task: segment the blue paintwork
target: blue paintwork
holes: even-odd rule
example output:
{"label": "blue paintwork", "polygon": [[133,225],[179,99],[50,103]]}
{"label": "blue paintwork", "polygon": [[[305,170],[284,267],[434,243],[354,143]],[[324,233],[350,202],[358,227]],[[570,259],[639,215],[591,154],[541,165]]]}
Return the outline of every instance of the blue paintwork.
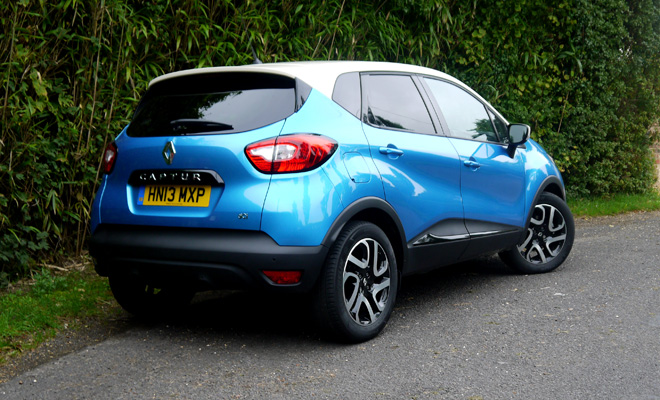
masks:
{"label": "blue paintwork", "polygon": [[[333,224],[346,207],[367,196],[383,199],[393,207],[403,227],[405,240],[410,241],[441,221],[467,218],[523,227],[537,192],[548,176],[562,177],[541,146],[531,140],[511,158],[503,145],[451,138],[436,134],[420,134],[375,128],[365,124],[318,91],[313,89],[301,109],[285,120],[253,131],[234,134],[140,138],[128,137],[124,130],[116,139],[118,155],[114,171],[103,178],[92,207],[92,233],[101,223],[264,231],[282,246],[316,246],[321,244]],[[213,188],[209,208],[141,206],[137,202],[139,188],[126,184],[131,172],[137,169],[206,169],[216,171],[225,182],[224,186]],[[335,140],[339,146],[331,158],[320,168],[302,173],[268,175],[258,172],[245,157],[244,150],[247,145],[260,140],[293,133],[308,133],[324,135]],[[171,140],[176,146],[173,165],[166,165],[161,154],[166,143]]]}
{"label": "blue paintwork", "polygon": [[382,179],[386,200],[394,207],[404,227],[406,240],[409,241],[423,231],[441,220],[459,218],[463,218],[463,212],[460,193],[460,166],[458,156],[446,136],[419,134],[371,127],[365,124],[363,128],[371,146],[371,153]]}
{"label": "blue paintwork", "polygon": [[460,158],[461,180],[461,192],[465,219],[494,222],[509,225],[522,227],[524,223],[524,206],[525,194],[524,163],[522,155],[517,152],[512,159],[507,153],[507,147],[501,144],[481,142],[455,138],[449,139]]}
{"label": "blue paintwork", "polygon": [[[320,134],[336,140],[339,145],[337,151],[323,167],[303,173],[273,175],[271,184],[264,205],[261,229],[272,237],[280,245],[316,246],[321,243],[330,227],[345,206],[360,198],[370,196],[383,197],[382,186],[370,156],[367,141],[361,131],[361,122],[331,100],[317,91],[313,89],[306,102],[298,112],[287,119],[281,134],[306,133]],[[364,162],[348,162],[353,172],[349,172],[345,162],[346,158],[350,160],[360,155]],[[351,179],[351,174],[358,177],[357,182]]]}

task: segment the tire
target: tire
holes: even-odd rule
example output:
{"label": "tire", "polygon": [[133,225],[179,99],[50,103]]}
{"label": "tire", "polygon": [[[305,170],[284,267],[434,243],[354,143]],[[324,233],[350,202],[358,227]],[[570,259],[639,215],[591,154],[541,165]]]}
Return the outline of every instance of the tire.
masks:
{"label": "tire", "polygon": [[178,313],[189,304],[195,293],[192,289],[171,286],[153,285],[136,275],[121,273],[119,274],[114,274],[109,277],[110,288],[116,300],[124,310],[138,317],[149,319],[157,319],[174,315]]}
{"label": "tire", "polygon": [[390,318],[396,298],[398,288],[399,278],[396,259],[390,241],[383,231],[374,224],[361,221],[351,221],[342,231],[328,254],[314,298],[315,314],[323,334],[340,341],[354,343],[362,342],[373,338],[381,332]]}
{"label": "tire", "polygon": [[543,193],[534,207],[526,235],[518,245],[499,254],[501,259],[510,267],[516,271],[525,274],[546,273],[554,270],[566,260],[573,246],[575,231],[574,219],[570,210],[564,201],[556,195],[549,193]]}

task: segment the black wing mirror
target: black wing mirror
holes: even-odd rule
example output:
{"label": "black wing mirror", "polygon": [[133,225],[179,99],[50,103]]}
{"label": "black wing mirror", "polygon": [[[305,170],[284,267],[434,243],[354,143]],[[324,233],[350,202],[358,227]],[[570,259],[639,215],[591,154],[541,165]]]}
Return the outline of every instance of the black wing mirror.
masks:
{"label": "black wing mirror", "polygon": [[520,145],[524,144],[530,137],[531,129],[528,125],[522,124],[511,124],[508,128],[509,144],[507,150],[508,154],[512,159],[514,157],[516,148]]}

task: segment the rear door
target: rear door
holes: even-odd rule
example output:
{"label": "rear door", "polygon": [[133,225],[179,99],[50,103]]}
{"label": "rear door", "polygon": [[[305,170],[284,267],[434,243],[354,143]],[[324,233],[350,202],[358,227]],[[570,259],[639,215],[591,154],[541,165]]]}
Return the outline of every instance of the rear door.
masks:
{"label": "rear door", "polygon": [[[361,77],[363,98],[363,128],[368,140],[372,157],[382,178],[386,199],[396,211],[404,227],[406,238],[411,248],[437,244],[437,240],[445,241],[464,240],[466,232],[463,223],[463,211],[460,192],[460,172],[458,155],[446,137],[437,134],[436,127],[419,89],[419,81],[407,74],[363,73]],[[453,262],[451,253],[457,258],[466,244],[461,242],[454,250],[446,254],[444,261]],[[413,260],[411,267],[424,269],[417,260]],[[425,260],[432,264],[433,260]]]}

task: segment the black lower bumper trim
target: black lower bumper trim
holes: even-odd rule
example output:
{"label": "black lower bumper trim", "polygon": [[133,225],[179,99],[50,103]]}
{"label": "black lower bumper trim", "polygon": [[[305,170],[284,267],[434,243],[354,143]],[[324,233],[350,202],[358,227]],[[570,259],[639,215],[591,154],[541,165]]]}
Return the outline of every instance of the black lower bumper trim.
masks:
{"label": "black lower bumper trim", "polygon": [[[100,225],[93,234],[90,243],[90,253],[94,259],[96,271],[102,276],[123,272],[135,273],[154,281],[194,284],[203,288],[250,289],[269,289],[298,292],[309,291],[316,282],[327,253],[327,248],[321,245],[312,247],[298,246],[281,246],[265,233],[256,231],[223,230],[122,225]],[[263,275],[262,270],[302,270],[302,281],[294,285],[275,285]]]}

